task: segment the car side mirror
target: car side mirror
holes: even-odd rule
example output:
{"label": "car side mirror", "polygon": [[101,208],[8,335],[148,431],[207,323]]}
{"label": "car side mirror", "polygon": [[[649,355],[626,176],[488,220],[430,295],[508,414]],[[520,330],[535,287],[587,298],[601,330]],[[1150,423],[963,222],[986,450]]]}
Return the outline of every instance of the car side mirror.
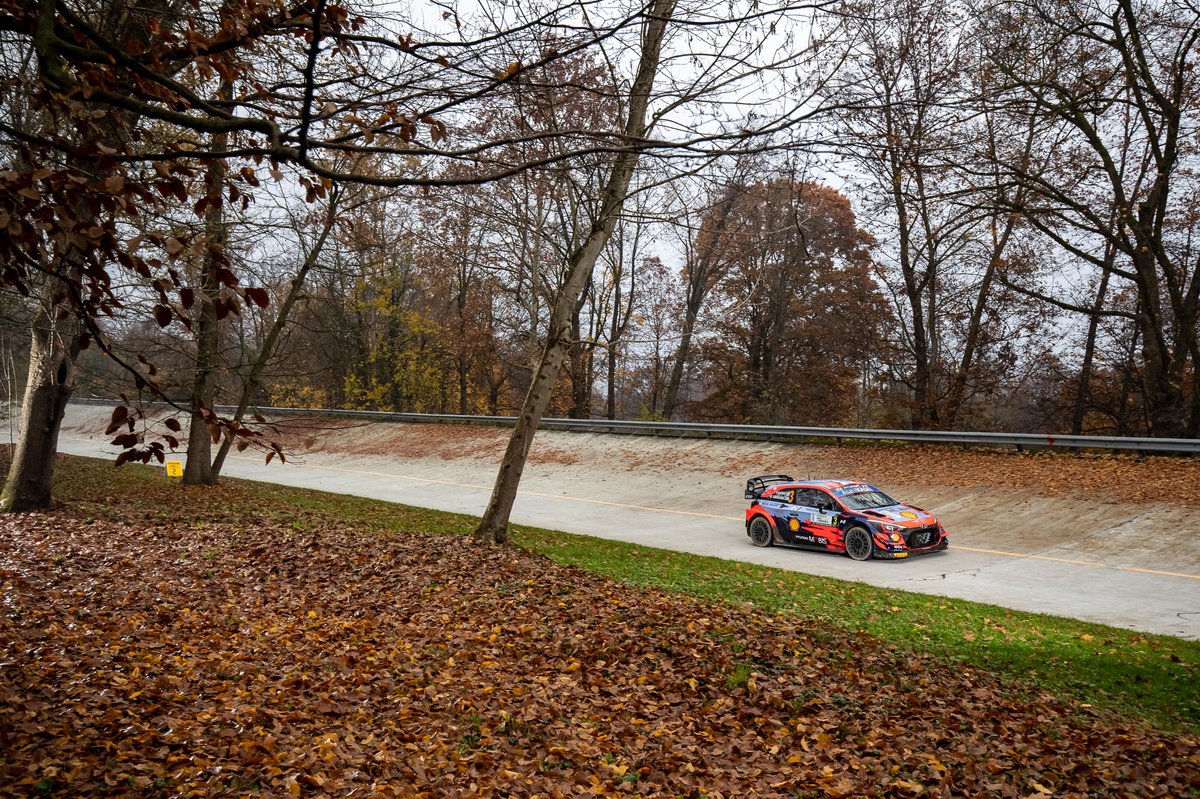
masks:
{"label": "car side mirror", "polygon": [[827,500],[822,500],[817,503],[817,508],[822,511],[829,511],[833,510],[833,505]]}

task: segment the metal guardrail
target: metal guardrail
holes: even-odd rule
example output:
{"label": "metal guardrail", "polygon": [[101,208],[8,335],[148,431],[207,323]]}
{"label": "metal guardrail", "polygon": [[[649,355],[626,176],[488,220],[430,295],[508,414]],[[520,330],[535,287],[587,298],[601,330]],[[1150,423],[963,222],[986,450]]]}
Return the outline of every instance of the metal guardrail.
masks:
{"label": "metal guardrail", "polygon": [[[711,438],[795,443],[855,440],[991,447],[1014,447],[1018,449],[1087,449],[1163,453],[1200,454],[1200,439],[1090,436],[921,430],[864,429],[758,425],[711,424],[589,419],[543,418],[538,429],[598,433]],[[260,407],[256,411],[265,416],[313,416],[352,418],[385,422],[463,424],[513,427],[516,417],[502,417],[328,409],[307,409]],[[113,400],[73,398],[72,403],[113,405]],[[233,406],[217,406],[219,412],[233,412]]]}

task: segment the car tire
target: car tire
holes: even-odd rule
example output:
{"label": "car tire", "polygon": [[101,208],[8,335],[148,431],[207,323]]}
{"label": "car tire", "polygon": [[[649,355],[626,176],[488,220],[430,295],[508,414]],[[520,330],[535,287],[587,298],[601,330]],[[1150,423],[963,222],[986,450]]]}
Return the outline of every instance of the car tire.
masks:
{"label": "car tire", "polygon": [[874,548],[870,533],[862,527],[855,526],[847,530],[844,536],[844,543],[847,555],[857,561],[868,561],[872,556]]}
{"label": "car tire", "polygon": [[749,532],[750,537],[753,544],[758,547],[770,547],[773,543],[773,532],[770,524],[764,516],[755,516],[750,523]]}

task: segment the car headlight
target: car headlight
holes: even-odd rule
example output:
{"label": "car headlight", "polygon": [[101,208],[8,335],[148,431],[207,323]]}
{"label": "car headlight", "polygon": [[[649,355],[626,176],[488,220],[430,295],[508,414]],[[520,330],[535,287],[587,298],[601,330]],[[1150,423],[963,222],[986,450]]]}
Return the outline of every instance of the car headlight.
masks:
{"label": "car headlight", "polygon": [[904,529],[902,526],[894,524],[888,523],[882,523],[881,528],[886,532],[897,533]]}

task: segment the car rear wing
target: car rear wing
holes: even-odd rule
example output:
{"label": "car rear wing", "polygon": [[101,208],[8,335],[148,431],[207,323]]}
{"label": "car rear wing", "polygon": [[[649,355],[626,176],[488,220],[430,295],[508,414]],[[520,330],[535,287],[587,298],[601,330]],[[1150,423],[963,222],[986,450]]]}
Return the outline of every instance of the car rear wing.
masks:
{"label": "car rear wing", "polygon": [[770,487],[776,485],[795,482],[793,477],[787,475],[780,474],[776,475],[766,475],[749,478],[746,483],[745,494],[745,499],[758,499]]}

